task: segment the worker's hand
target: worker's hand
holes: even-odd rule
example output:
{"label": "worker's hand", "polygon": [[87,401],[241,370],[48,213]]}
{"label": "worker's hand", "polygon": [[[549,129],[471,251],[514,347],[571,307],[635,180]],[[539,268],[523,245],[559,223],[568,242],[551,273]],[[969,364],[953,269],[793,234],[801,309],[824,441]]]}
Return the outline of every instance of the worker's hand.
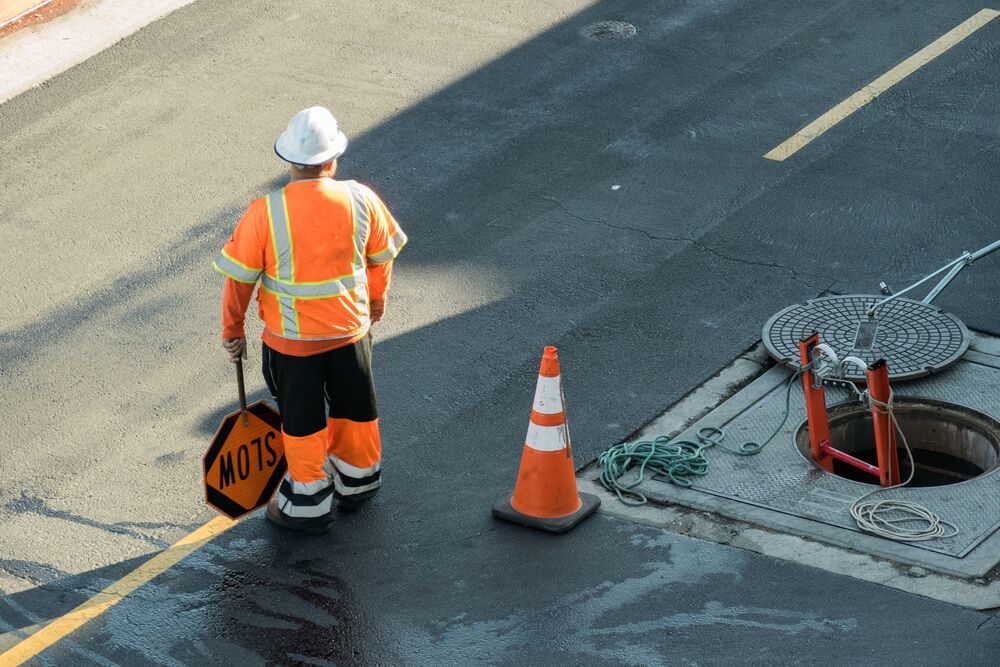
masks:
{"label": "worker's hand", "polygon": [[373,300],[370,304],[370,315],[371,323],[374,324],[380,321],[384,316],[386,309],[386,301],[384,300],[379,301]]}
{"label": "worker's hand", "polygon": [[222,344],[225,350],[229,353],[230,360],[233,364],[237,362],[242,358],[247,358],[246,345],[246,340],[244,336],[239,338],[223,339]]}

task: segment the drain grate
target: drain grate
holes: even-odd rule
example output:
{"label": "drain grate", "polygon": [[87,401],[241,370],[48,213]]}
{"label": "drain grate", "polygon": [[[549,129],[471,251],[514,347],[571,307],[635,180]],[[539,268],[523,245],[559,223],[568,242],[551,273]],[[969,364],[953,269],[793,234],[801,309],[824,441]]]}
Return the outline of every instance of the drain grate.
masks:
{"label": "drain grate", "polygon": [[[875,295],[844,295],[817,298],[787,308],[774,315],[764,326],[763,341],[770,355],[785,366],[796,367],[799,362],[798,341],[815,331],[819,332],[821,341],[832,346],[839,356],[855,355],[870,363],[880,358],[888,360],[891,380],[904,380],[925,376],[958,360],[969,347],[970,335],[962,320],[932,305],[904,298],[896,299],[881,307],[873,320],[866,313],[872,305],[883,298]],[[853,380],[864,380],[861,372],[847,376]]]}

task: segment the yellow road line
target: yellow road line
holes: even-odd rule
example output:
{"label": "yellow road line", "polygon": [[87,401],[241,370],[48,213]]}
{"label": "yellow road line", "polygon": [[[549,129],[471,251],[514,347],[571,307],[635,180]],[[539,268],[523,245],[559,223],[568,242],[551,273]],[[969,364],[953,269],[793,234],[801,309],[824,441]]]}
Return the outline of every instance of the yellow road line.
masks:
{"label": "yellow road line", "polygon": [[0,667],[12,667],[21,664],[62,639],[91,620],[99,616],[133,592],[171,567],[210,540],[234,526],[237,522],[221,516],[210,521],[157,555],[73,610],[54,620],[7,651],[0,655]]}
{"label": "yellow road line", "polygon": [[948,50],[1000,15],[1000,11],[989,9],[983,9],[932,43],[911,56],[846,99],[807,125],[794,135],[763,156],[768,159],[778,161],[784,160],[861,108],[872,101],[891,87]]}

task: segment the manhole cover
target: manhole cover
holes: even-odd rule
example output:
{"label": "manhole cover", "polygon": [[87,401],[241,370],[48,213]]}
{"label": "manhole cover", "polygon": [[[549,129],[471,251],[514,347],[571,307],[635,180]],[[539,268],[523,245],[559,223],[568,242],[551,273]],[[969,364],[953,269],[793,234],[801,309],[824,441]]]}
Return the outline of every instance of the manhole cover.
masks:
{"label": "manhole cover", "polygon": [[[819,332],[821,342],[831,345],[839,356],[855,355],[870,363],[884,357],[888,362],[891,380],[902,380],[925,376],[958,360],[966,351],[970,342],[969,332],[960,319],[932,305],[900,297],[880,307],[872,321],[867,314],[868,308],[885,297],[870,295],[843,295],[817,298],[782,310],[768,320],[763,329],[763,341],[770,355],[784,365],[796,368],[799,364],[799,340],[815,331]],[[864,380],[862,373],[848,365],[848,379]]]}
{"label": "manhole cover", "polygon": [[637,30],[633,24],[625,22],[612,20],[605,20],[590,24],[582,28],[580,32],[583,37],[599,41],[611,41],[627,39],[632,37],[636,34]]}

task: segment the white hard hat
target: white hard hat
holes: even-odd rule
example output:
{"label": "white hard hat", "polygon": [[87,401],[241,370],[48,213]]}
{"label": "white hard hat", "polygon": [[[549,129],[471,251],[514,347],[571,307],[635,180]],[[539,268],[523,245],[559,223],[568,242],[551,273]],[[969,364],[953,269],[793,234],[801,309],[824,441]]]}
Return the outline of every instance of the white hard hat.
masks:
{"label": "white hard hat", "polygon": [[277,138],[274,148],[276,154],[284,160],[294,164],[308,166],[320,165],[335,159],[345,152],[348,142],[347,138],[338,128],[337,121],[331,112],[324,107],[314,106],[299,112],[291,119],[285,132]]}

